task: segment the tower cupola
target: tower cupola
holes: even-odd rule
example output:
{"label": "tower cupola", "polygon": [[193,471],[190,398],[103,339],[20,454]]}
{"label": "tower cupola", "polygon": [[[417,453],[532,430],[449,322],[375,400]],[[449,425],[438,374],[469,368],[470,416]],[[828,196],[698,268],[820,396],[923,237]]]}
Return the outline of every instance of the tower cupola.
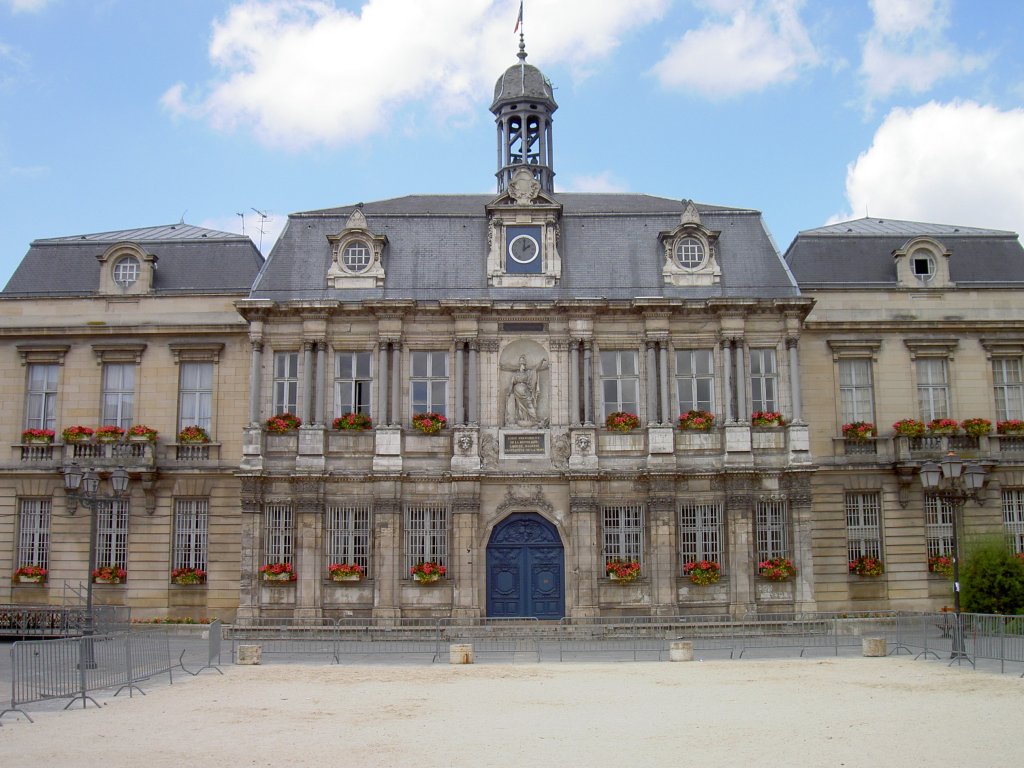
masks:
{"label": "tower cupola", "polygon": [[554,174],[552,131],[552,116],[557,108],[551,83],[540,70],[526,62],[527,55],[523,36],[520,35],[518,62],[506,70],[496,83],[493,102],[490,109],[495,116],[497,128],[497,188],[499,193],[507,190],[514,171],[525,166],[544,191],[552,194]]}

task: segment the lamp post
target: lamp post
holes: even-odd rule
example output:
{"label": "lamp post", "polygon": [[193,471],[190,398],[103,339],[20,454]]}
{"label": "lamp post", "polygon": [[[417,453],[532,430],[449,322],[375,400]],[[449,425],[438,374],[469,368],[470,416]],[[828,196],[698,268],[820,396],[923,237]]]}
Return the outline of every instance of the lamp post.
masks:
{"label": "lamp post", "polygon": [[63,472],[64,486],[68,496],[70,514],[74,514],[76,507],[81,506],[89,510],[90,519],[89,547],[87,560],[86,617],[82,632],[85,642],[83,646],[82,666],[95,668],[92,643],[92,637],[95,633],[95,625],[93,613],[93,573],[96,567],[97,529],[97,511],[102,504],[123,498],[127,493],[130,481],[129,474],[122,466],[110,473],[110,482],[113,493],[109,495],[100,494],[100,475],[93,469],[83,470],[75,462],[65,467]]}
{"label": "lamp post", "polygon": [[951,451],[942,459],[941,463],[927,462],[920,468],[920,481],[925,491],[948,505],[951,512],[953,587],[955,625],[951,658],[957,659],[966,658],[960,623],[959,540],[958,521],[968,498],[979,504],[983,503],[980,494],[986,475],[985,469],[976,463],[969,463],[966,467],[958,455]]}

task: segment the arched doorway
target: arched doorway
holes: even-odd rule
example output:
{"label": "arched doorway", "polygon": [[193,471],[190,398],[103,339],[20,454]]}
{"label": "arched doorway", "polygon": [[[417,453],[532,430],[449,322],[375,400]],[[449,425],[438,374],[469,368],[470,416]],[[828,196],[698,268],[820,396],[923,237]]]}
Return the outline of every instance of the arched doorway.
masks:
{"label": "arched doorway", "polygon": [[487,548],[487,615],[493,617],[535,617],[539,619],[561,619],[564,615],[564,549],[556,527],[539,515],[531,513],[517,513],[509,516],[493,529]]}

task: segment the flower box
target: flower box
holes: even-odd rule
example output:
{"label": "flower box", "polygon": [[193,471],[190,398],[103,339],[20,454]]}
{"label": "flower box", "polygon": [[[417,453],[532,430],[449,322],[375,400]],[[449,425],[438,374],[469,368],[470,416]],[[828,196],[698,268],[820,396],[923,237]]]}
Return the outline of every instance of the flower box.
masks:
{"label": "flower box", "polygon": [[436,582],[446,575],[446,567],[438,563],[430,561],[423,561],[413,565],[410,569],[410,573],[414,581],[423,584],[428,584]]}
{"label": "flower box", "polygon": [[261,566],[259,570],[264,581],[269,582],[290,582],[296,580],[297,576],[291,563],[272,563]]}
{"label": "flower box", "polygon": [[958,433],[960,428],[960,423],[953,419],[941,418],[937,418],[928,422],[927,427],[928,434],[933,435],[954,435]]}
{"label": "flower box", "polygon": [[875,426],[872,422],[856,421],[842,425],[842,435],[848,441],[865,443],[878,434]]}
{"label": "flower box", "polygon": [[210,439],[209,435],[205,429],[197,425],[192,425],[183,428],[178,434],[178,442],[186,444],[200,444],[209,443]]}
{"label": "flower box", "polygon": [[360,581],[364,578],[365,571],[363,567],[354,563],[337,563],[329,565],[328,569],[331,580],[338,582],[347,581]]}
{"label": "flower box", "polygon": [[760,575],[769,580],[774,581],[784,581],[795,575],[797,572],[790,559],[782,557],[776,557],[760,562],[758,565]]}
{"label": "flower box", "polygon": [[114,566],[99,566],[92,573],[93,582],[98,584],[102,583],[109,584],[119,584],[126,581],[127,573],[125,569]]}
{"label": "flower box", "polygon": [[755,427],[782,427],[786,425],[782,413],[773,411],[772,412],[756,411],[751,414],[751,424]]}
{"label": "flower box", "polygon": [[953,562],[951,556],[933,556],[928,558],[928,571],[938,574],[946,578],[951,579],[953,574]]}
{"label": "flower box", "polygon": [[975,437],[981,437],[989,435],[992,431],[992,422],[983,418],[970,418],[962,421],[960,425],[968,436]]}
{"label": "flower box", "polygon": [[21,440],[23,444],[52,444],[55,434],[53,430],[45,429],[27,429],[22,432]]}
{"label": "flower box", "polygon": [[172,583],[180,585],[198,585],[205,584],[207,575],[205,570],[197,568],[180,568],[172,570],[171,577]]}
{"label": "flower box", "polygon": [[94,435],[94,430],[89,427],[78,425],[65,428],[62,432],[62,441],[65,443],[79,443],[90,439]]}
{"label": "flower box", "polygon": [[683,430],[706,432],[714,428],[715,416],[711,413],[707,411],[691,409],[678,417],[678,429]]}
{"label": "flower box", "polygon": [[127,431],[127,436],[130,442],[155,442],[158,434],[157,430],[142,424],[138,424],[130,427]]}
{"label": "flower box", "polygon": [[12,581],[17,583],[30,584],[41,584],[46,581],[47,573],[47,569],[39,566],[22,566],[15,570],[12,576]]}
{"label": "flower box", "polygon": [[95,431],[94,436],[97,441],[101,443],[112,443],[120,441],[123,437],[125,433],[124,429],[115,425],[106,425],[100,427]]}
{"label": "flower box", "polygon": [[625,584],[633,582],[639,577],[641,569],[639,561],[633,560],[624,560],[619,558],[615,558],[607,562],[606,567],[606,573],[609,579],[620,584]]}
{"label": "flower box", "polygon": [[302,424],[301,420],[293,414],[287,412],[283,412],[269,418],[265,423],[265,428],[268,433],[283,434],[297,430]]}
{"label": "flower box", "polygon": [[372,420],[367,414],[351,412],[338,417],[333,420],[332,424],[333,430],[346,431],[360,431],[372,429]]}
{"label": "flower box", "polygon": [[720,564],[714,561],[702,560],[684,563],[683,568],[684,575],[688,576],[691,582],[700,586],[709,586],[717,583],[720,578]]}
{"label": "flower box", "polygon": [[875,577],[884,574],[884,567],[882,559],[870,556],[861,556],[849,562],[849,572],[857,575],[861,577]]}
{"label": "flower box", "polygon": [[607,430],[626,433],[636,429],[639,425],[639,419],[635,414],[617,411],[609,414],[606,419],[605,424]]}
{"label": "flower box", "polygon": [[434,434],[438,432],[447,425],[447,420],[445,416],[439,413],[433,412],[425,412],[412,415],[412,426],[416,429],[425,434]]}
{"label": "flower box", "polygon": [[1024,436],[1024,420],[1011,419],[997,422],[997,432],[1001,435],[1005,435]]}
{"label": "flower box", "polygon": [[913,438],[922,437],[925,432],[925,425],[922,421],[914,419],[903,419],[893,423],[893,429],[896,435],[906,437]]}

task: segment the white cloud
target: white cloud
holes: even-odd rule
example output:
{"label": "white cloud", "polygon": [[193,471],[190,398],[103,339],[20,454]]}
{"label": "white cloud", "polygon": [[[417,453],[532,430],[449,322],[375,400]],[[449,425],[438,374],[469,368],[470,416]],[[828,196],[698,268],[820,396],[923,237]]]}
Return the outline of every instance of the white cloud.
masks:
{"label": "white cloud", "polygon": [[667,55],[652,68],[652,72],[664,87],[694,91],[712,99],[726,98],[792,81],[800,70],[819,65],[820,58],[798,15],[804,0],[717,0],[704,4],[710,13],[700,28],[688,31],[672,46]]}
{"label": "white cloud", "polygon": [[[220,72],[207,89],[193,89],[180,82],[162,95],[161,104],[172,113],[202,118],[222,129],[251,128],[264,143],[293,147],[358,141],[391,126],[397,112],[407,105],[427,106],[439,116],[461,116],[489,95],[499,73],[514,62],[518,41],[512,33],[518,5],[508,0],[416,0],[367,0],[355,14],[326,0],[247,0],[234,4],[214,27],[208,55]],[[646,24],[661,13],[669,0],[635,0],[629,5],[613,0],[535,0],[527,10],[545,21],[534,29],[526,17],[528,51],[549,66],[564,62],[580,73],[616,46],[618,37],[637,25]]]}
{"label": "white cloud", "polygon": [[1021,232],[1024,228],[1024,153],[1024,109],[1005,111],[972,102],[930,103],[914,109],[894,109],[878,128],[870,148],[847,168],[846,195],[851,212],[835,217],[840,220],[864,215],[938,223],[1005,229]]}
{"label": "white cloud", "polygon": [[563,184],[562,178],[556,179],[556,192],[620,193],[628,191],[628,186],[609,171],[605,171],[594,174],[588,175],[575,175],[567,177]]}
{"label": "white cloud", "polygon": [[944,78],[968,73],[984,67],[987,62],[984,56],[961,53],[944,34],[950,23],[951,0],[871,0],[874,23],[865,40],[861,70],[869,103],[901,91],[923,93]]}
{"label": "white cloud", "polygon": [[31,13],[43,10],[52,0],[5,0],[5,3],[13,13]]}

